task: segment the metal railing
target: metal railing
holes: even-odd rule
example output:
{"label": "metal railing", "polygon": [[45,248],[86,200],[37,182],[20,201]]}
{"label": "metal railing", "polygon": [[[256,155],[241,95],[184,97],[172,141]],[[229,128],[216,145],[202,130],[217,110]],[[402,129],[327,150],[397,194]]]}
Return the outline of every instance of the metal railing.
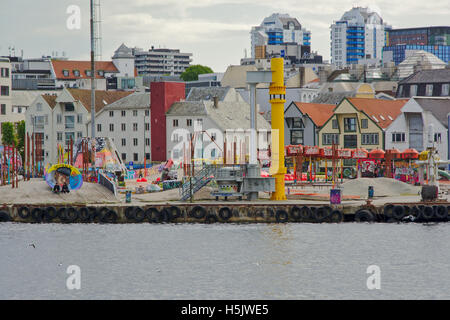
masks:
{"label": "metal railing", "polygon": [[102,185],[112,192],[116,197],[117,195],[117,188],[116,184],[107,178],[103,173],[99,173],[98,176],[98,183]]}

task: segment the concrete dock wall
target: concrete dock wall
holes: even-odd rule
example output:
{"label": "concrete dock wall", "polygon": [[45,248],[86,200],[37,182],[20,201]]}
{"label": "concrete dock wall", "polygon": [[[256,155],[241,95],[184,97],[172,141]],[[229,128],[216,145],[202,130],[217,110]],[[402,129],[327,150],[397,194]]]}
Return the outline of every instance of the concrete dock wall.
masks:
{"label": "concrete dock wall", "polygon": [[164,222],[177,223],[275,223],[298,222],[320,223],[359,222],[385,222],[408,221],[413,222],[448,221],[450,213],[450,201],[429,203],[420,202],[414,203],[390,203],[380,206],[366,204],[357,206],[351,205],[295,204],[278,204],[229,203],[225,202],[217,203],[173,203],[138,206],[130,206],[125,204],[97,205],[88,206],[80,204],[68,205],[55,204],[41,205],[8,205],[0,206],[0,221],[8,221],[26,223],[160,223]]}

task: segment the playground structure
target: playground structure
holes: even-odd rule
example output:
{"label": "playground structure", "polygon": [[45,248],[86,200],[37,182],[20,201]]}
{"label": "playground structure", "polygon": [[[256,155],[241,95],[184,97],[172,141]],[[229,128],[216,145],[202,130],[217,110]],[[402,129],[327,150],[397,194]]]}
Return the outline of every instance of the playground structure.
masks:
{"label": "playground structure", "polygon": [[43,162],[44,158],[43,151],[43,138],[42,134],[38,134],[36,133],[31,135],[27,132],[24,143],[23,159],[18,148],[15,144],[0,146],[0,181],[1,185],[10,185],[14,188],[18,188],[19,180],[27,181],[34,177],[43,177],[44,173],[44,169]]}
{"label": "playground structure", "polygon": [[19,179],[19,170],[22,166],[22,160],[19,152],[15,144],[11,145],[0,146],[0,179],[1,185],[11,184],[13,188],[17,188]]}
{"label": "playground structure", "polygon": [[[423,152],[421,157],[415,149],[407,149],[401,152],[397,149],[389,149],[385,151],[380,149],[375,149],[370,152],[363,148],[351,149],[339,149],[335,146],[320,148],[316,146],[289,145],[285,147],[286,153],[287,168],[295,173],[286,176],[286,180],[291,181],[295,184],[305,182],[309,183],[322,182],[326,183],[330,181],[334,185],[342,183],[344,178],[348,178],[353,179],[363,177],[384,177],[396,179],[405,182],[413,184],[422,185],[429,180],[428,176],[431,172],[428,162],[422,163],[418,160],[428,160],[428,151]],[[435,176],[441,175],[444,179],[449,176],[445,171],[436,169]],[[355,159],[349,163],[344,164],[346,160]],[[440,161],[439,164],[444,164],[446,161]]]}

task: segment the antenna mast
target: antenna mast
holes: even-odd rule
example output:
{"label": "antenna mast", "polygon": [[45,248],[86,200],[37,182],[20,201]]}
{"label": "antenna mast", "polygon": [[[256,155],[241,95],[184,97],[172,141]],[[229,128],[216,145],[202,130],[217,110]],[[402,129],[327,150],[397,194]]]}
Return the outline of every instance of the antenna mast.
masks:
{"label": "antenna mast", "polygon": [[93,0],[94,9],[93,10],[94,18],[93,24],[94,22],[94,36],[95,56],[95,60],[97,61],[101,61],[102,59],[102,36],[101,21],[102,23],[101,16],[101,5],[100,0]]}
{"label": "antenna mast", "polygon": [[91,50],[91,136],[94,140],[95,136],[95,36],[94,13],[94,0],[90,0],[90,28]]}

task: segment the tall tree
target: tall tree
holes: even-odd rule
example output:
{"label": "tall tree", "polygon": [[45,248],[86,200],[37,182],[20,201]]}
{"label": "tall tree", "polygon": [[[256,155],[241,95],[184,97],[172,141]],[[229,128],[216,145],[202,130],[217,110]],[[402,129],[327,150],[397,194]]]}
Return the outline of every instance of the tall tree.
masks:
{"label": "tall tree", "polygon": [[24,156],[25,136],[25,120],[24,122],[23,120],[19,122],[17,126],[17,134],[18,148],[23,160]]}
{"label": "tall tree", "polygon": [[188,68],[182,73],[180,77],[185,81],[194,81],[198,80],[198,75],[200,74],[213,73],[213,71],[210,67],[201,65],[193,65]]}
{"label": "tall tree", "polygon": [[2,144],[5,145],[9,145],[13,144],[13,143],[17,145],[17,138],[15,134],[14,125],[13,123],[9,122],[5,122],[3,123],[2,124]]}

